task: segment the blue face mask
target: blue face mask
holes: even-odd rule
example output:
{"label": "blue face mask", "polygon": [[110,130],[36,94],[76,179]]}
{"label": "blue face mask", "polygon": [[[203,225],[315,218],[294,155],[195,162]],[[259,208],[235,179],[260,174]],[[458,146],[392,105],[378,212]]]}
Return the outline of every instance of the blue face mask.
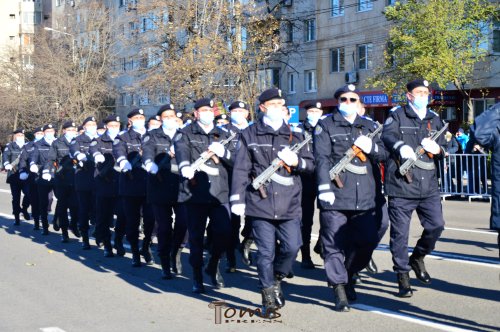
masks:
{"label": "blue face mask", "polygon": [[35,137],[35,142],[40,140],[45,136],[42,134],[36,134]]}
{"label": "blue face mask", "polygon": [[320,114],[312,113],[308,113],[307,116],[307,120],[311,125],[315,126],[321,117],[321,115]]}
{"label": "blue face mask", "polygon": [[427,108],[428,102],[428,97],[426,96],[414,96],[414,101],[412,102],[416,109],[417,108],[419,110],[423,110]]}
{"label": "blue face mask", "polygon": [[44,137],[46,141],[50,141],[54,140],[55,136],[54,137],[54,133],[47,133],[43,135],[45,136]]}
{"label": "blue face mask", "polygon": [[97,132],[97,126],[90,126],[85,128],[85,132],[88,136],[93,137],[95,137]]}
{"label": "blue face mask", "polygon": [[357,112],[357,105],[352,103],[346,104],[348,103],[341,103],[338,108],[340,113],[345,117],[347,117],[351,116]]}
{"label": "blue face mask", "polygon": [[145,120],[134,120],[132,123],[132,128],[136,130],[143,130],[145,127]]}
{"label": "blue face mask", "polygon": [[119,131],[119,129],[112,128],[108,128],[107,131],[109,137],[113,139],[118,135]]}
{"label": "blue face mask", "polygon": [[66,138],[69,142],[77,136],[77,134],[73,132],[66,132],[65,135]]}

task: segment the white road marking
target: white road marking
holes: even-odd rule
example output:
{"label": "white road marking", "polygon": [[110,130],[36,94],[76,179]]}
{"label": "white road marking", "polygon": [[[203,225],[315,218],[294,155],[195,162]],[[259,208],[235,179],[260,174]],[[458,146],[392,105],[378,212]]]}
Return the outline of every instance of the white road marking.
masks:
{"label": "white road marking", "polygon": [[452,332],[458,332],[473,331],[475,330],[455,327],[454,326],[441,323],[437,323],[432,321],[392,311],[371,306],[362,304],[352,304],[351,306],[356,309],[370,312],[381,315],[390,317],[425,326],[433,328],[440,330]]}
{"label": "white road marking", "polygon": [[58,327],[47,327],[45,328],[41,328],[39,329],[43,332],[64,332],[66,331]]}
{"label": "white road marking", "polygon": [[475,230],[465,229],[457,228],[445,227],[445,230],[458,231],[474,233],[484,234],[493,235],[497,236],[497,232],[493,231],[483,231]]}

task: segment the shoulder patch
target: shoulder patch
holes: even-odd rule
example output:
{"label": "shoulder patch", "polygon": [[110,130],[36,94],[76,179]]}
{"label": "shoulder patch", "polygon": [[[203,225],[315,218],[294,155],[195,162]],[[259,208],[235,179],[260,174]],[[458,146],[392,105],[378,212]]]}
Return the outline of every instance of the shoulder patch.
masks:
{"label": "shoulder patch", "polygon": [[143,143],[149,142],[148,141],[150,140],[150,136],[146,136],[145,138],[144,136]]}
{"label": "shoulder patch", "polygon": [[393,122],[393,118],[392,117],[388,117],[390,118],[387,118],[384,124],[385,125],[389,125]]}
{"label": "shoulder patch", "polygon": [[182,133],[178,132],[174,138],[174,140],[175,142],[179,141],[182,137]]}
{"label": "shoulder patch", "polygon": [[116,145],[120,143],[120,140],[119,139],[115,139],[113,142],[113,145]]}
{"label": "shoulder patch", "polygon": [[90,146],[94,146],[97,145],[98,142],[94,140],[94,141],[91,142]]}
{"label": "shoulder patch", "polygon": [[314,130],[314,135],[318,135],[322,133],[323,130],[322,127],[317,125]]}

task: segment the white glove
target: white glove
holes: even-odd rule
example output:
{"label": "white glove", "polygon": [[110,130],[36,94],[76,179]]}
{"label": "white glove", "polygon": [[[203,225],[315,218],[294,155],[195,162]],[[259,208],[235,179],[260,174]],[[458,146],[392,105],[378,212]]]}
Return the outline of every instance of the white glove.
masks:
{"label": "white glove", "polygon": [[152,162],[148,162],[145,166],[146,171],[149,173],[154,174],[152,175],[157,174],[158,170],[158,167],[156,163]]}
{"label": "white glove", "polygon": [[223,157],[225,153],[225,149],[224,146],[220,143],[218,142],[214,142],[209,145],[208,149],[213,152],[220,158],[222,158]]}
{"label": "white glove", "polygon": [[76,155],[76,159],[79,161],[86,161],[87,159],[86,155],[83,153],[79,153]]}
{"label": "white glove", "polygon": [[422,147],[428,152],[434,155],[436,155],[440,153],[441,149],[439,145],[434,141],[428,138],[424,138],[421,142]]}
{"label": "white glove", "polygon": [[13,166],[11,164],[6,164],[8,165],[4,166],[4,169],[7,171],[9,171],[13,169]]}
{"label": "white glove", "polygon": [[181,173],[184,178],[191,179],[194,177],[194,173],[195,173],[192,167],[190,166],[186,166],[181,169]]}
{"label": "white glove", "polygon": [[407,145],[403,145],[400,149],[400,152],[401,158],[405,159],[409,159],[416,160],[416,156],[415,153],[411,147]]}
{"label": "white glove", "polygon": [[175,154],[175,152],[174,145],[172,145],[170,146],[170,150],[169,150],[171,155],[174,156]]}
{"label": "white glove", "polygon": [[362,135],[363,136],[360,136],[355,140],[354,145],[355,145],[361,149],[364,153],[368,154],[371,152],[373,144],[372,140],[366,136]]}
{"label": "white glove", "polygon": [[319,200],[323,201],[330,204],[331,205],[333,205],[335,200],[335,194],[332,192],[326,192],[318,195]]}
{"label": "white glove", "polygon": [[282,150],[278,152],[278,157],[286,164],[290,166],[297,166],[298,164],[298,157],[296,153],[292,151],[287,147]]}
{"label": "white glove", "polygon": [[231,212],[236,215],[239,216],[243,216],[245,214],[245,210],[246,206],[245,204],[235,204],[231,206]]}
{"label": "white glove", "polygon": [[29,176],[28,173],[24,172],[21,172],[19,175],[19,179],[23,181],[27,179],[28,179]]}
{"label": "white glove", "polygon": [[132,170],[132,166],[128,160],[126,159],[121,161],[120,160],[119,166],[122,172],[127,172]]}
{"label": "white glove", "polygon": [[102,163],[106,160],[105,159],[104,155],[100,154],[97,154],[94,158],[94,160],[96,164],[101,163]]}
{"label": "white glove", "polygon": [[43,173],[42,175],[42,179],[47,180],[45,181],[50,181],[52,178],[51,174],[49,173]]}
{"label": "white glove", "polygon": [[30,172],[34,173],[38,173],[39,169],[37,165],[35,164],[34,164],[30,166]]}

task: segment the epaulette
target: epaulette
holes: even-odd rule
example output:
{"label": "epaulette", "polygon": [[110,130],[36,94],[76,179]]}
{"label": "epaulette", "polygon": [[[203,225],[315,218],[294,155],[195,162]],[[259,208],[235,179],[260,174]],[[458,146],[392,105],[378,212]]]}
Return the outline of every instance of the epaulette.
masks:
{"label": "epaulette", "polygon": [[392,108],[391,108],[389,112],[393,112],[402,107],[399,105],[397,106],[396,106]]}
{"label": "epaulette", "polygon": [[229,132],[228,129],[227,129],[223,127],[219,127],[220,129],[226,132]]}
{"label": "epaulette", "polygon": [[439,114],[438,114],[432,110],[429,109],[430,112],[434,114],[434,115],[439,117]]}
{"label": "epaulette", "polygon": [[304,130],[296,125],[291,125],[290,127],[293,132],[302,133],[303,133]]}
{"label": "epaulette", "polygon": [[371,121],[375,121],[373,119],[367,116],[363,115],[362,117],[361,115],[361,118],[366,119]]}

